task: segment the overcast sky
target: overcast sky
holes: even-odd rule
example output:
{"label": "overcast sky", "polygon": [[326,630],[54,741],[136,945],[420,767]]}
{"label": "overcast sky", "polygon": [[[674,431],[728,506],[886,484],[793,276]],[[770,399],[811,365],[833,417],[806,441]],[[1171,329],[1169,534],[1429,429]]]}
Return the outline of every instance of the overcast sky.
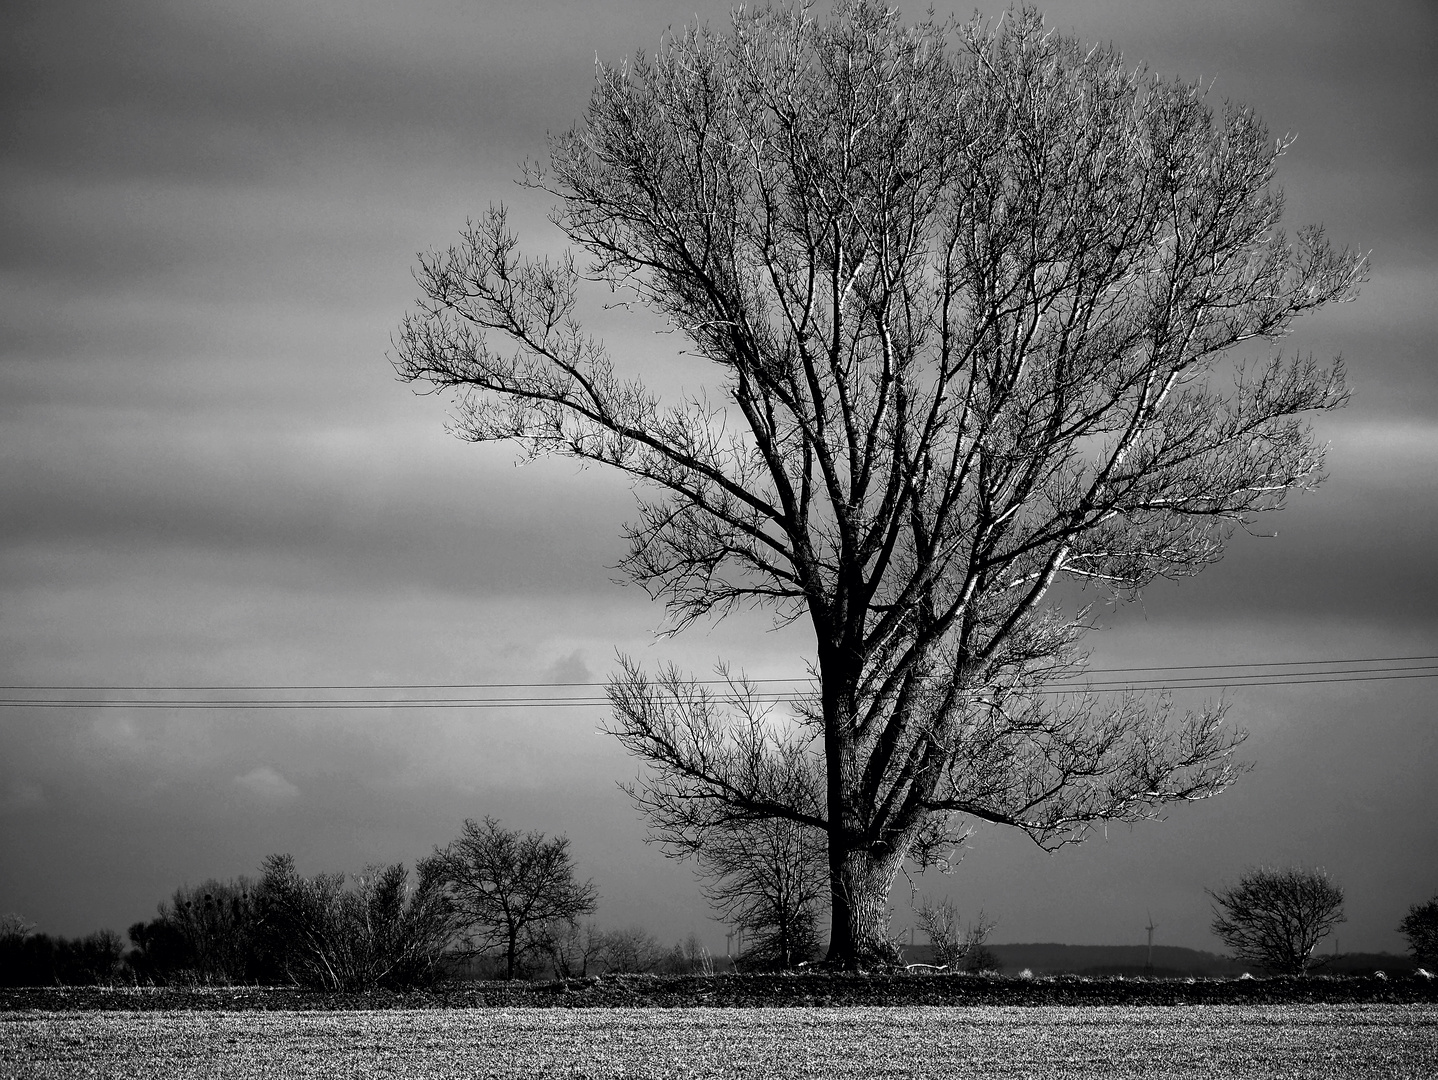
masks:
{"label": "overcast sky", "polygon": [[[415,252],[451,243],[467,218],[504,199],[536,248],[558,244],[542,203],[514,185],[519,163],[583,112],[597,56],[616,61],[696,16],[722,25],[729,5],[661,0],[231,0],[10,0],[0,21],[0,679],[10,687],[587,682],[605,677],[618,651],[707,671],[722,658],[758,677],[801,675],[810,639],[745,616],[656,641],[661,612],[639,592],[610,583],[632,497],[617,479],[560,462],[516,468],[509,448],[468,446],[445,435],[446,403],[399,385],[386,358],[391,334],[414,297]],[[1253,105],[1274,132],[1298,136],[1280,169],[1290,227],[1321,221],[1338,243],[1372,251],[1373,274],[1357,303],[1309,316],[1286,346],[1346,358],[1355,400],[1319,426],[1331,446],[1328,483],[1280,515],[1277,538],[1239,538],[1222,564],[1114,614],[1093,643],[1097,667],[1438,655],[1438,319],[1437,17],[1431,0],[1061,0],[1046,7],[1049,24],[1228,97]],[[690,872],[643,845],[644,828],[615,784],[635,772],[593,708],[332,712],[0,708],[0,907],[63,935],[129,926],[180,884],[253,873],[268,852],[291,851],[305,874],[421,857],[474,816],[570,836],[581,871],[599,886],[601,925],[642,924],[668,942],[693,930],[723,948]],[[1255,769],[1221,797],[1047,856],[1022,837],[981,829],[953,878],[919,884],[999,919],[995,941],[1141,942],[1151,912],[1158,942],[1216,950],[1205,892],[1256,863],[1323,864],[1349,892],[1341,948],[1403,950],[1395,926],[1409,905],[1438,892],[1438,680],[1418,679],[1230,691]],[[622,364],[674,383],[671,340],[605,311],[594,322]],[[907,925],[909,890],[895,889],[897,925]]]}

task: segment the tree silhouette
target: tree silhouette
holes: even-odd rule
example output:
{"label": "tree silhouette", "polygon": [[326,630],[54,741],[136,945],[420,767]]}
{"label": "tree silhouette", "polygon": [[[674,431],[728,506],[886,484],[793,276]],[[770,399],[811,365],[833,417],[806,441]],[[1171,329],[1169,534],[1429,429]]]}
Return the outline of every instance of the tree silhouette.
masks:
{"label": "tree silhouette", "polygon": [[1237,884],[1209,893],[1215,902],[1213,930],[1238,958],[1256,963],[1276,973],[1302,975],[1315,963],[1314,949],[1336,924],[1346,919],[1342,912],[1343,892],[1323,870],[1259,868],[1248,872]]}
{"label": "tree silhouette", "polygon": [[526,954],[545,948],[545,929],[559,923],[573,923],[596,910],[596,894],[592,881],[576,882],[566,836],[547,839],[538,831],[523,833],[504,829],[496,819],[486,816],[480,824],[466,819],[460,836],[435,856],[462,920],[481,949],[498,949],[505,958],[506,978],[514,979]]}
{"label": "tree silhouette", "polygon": [[[1155,578],[1192,575],[1218,559],[1230,534],[1319,478],[1323,453],[1298,415],[1343,403],[1342,369],[1301,358],[1232,359],[1245,341],[1269,349],[1301,312],[1353,297],[1364,264],[1308,229],[1286,240],[1272,171],[1281,150],[1250,109],[1230,107],[1216,117],[1198,87],[1131,70],[1117,53],[1047,31],[1033,10],[1012,11],[995,26],[925,22],[910,28],[879,3],[845,0],[824,23],[804,5],[737,9],[727,35],[694,26],[664,38],[656,55],[600,69],[582,125],[552,138],[549,167],[531,167],[527,181],[559,199],[553,220],[589,261],[523,258],[503,207],[493,207],[448,251],[424,257],[417,276],[424,294],[399,331],[394,362],[402,378],[457,392],[454,430],[463,438],[606,464],[634,478],[643,491],[622,570],[665,602],[675,628],[752,603],[813,628],[815,692],[783,716],[756,716],[753,698],[626,668],[611,686],[614,734],[649,767],[640,803],[656,827],[702,844],[706,831],[749,819],[780,818],[827,834],[833,960],[853,966],[886,946],[888,894],[902,861],[943,838],[960,815],[1019,828],[1045,847],[1081,840],[1095,821],[1143,819],[1165,803],[1209,797],[1233,780],[1236,736],[1222,727],[1220,707],[1172,720],[1168,701],[1047,692],[1080,672],[1089,611],[1060,609],[1050,591],[1063,580],[1129,599]],[[714,391],[667,404],[616,365],[574,315],[586,277],[659,314],[711,368]]]}

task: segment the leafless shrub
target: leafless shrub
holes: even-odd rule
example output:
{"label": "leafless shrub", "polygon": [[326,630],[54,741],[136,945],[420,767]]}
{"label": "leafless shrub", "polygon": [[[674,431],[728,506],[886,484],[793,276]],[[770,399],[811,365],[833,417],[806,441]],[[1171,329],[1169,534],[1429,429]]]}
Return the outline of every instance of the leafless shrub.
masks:
{"label": "leafless shrub", "polygon": [[914,909],[919,928],[927,935],[933,948],[936,966],[950,970],[986,970],[993,965],[992,957],[984,947],[988,936],[997,924],[981,910],[975,921],[961,930],[956,906],[947,898],[935,904],[924,903]]}
{"label": "leafless shrub", "polygon": [[603,932],[599,960],[609,974],[641,974],[653,972],[663,960],[665,955],[663,948],[655,937],[642,927],[636,925],[625,928]]}
{"label": "leafless shrub", "polygon": [[331,991],[379,986],[404,987],[433,982],[443,974],[446,953],[460,926],[454,905],[446,892],[442,866],[433,858],[418,863],[415,883],[411,886],[404,866],[374,867],[353,879],[349,889],[343,874],[320,873],[309,879],[299,876],[290,855],[272,855],[264,863],[261,884],[265,914],[264,928],[274,960],[293,982]]}

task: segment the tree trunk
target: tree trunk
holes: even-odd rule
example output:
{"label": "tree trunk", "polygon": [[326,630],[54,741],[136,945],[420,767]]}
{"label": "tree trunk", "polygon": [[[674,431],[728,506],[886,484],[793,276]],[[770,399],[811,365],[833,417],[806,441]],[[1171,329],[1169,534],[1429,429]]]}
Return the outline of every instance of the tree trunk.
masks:
{"label": "tree trunk", "polygon": [[860,648],[833,641],[825,632],[827,622],[816,614],[823,706],[829,831],[828,848],[831,890],[831,936],[828,963],[850,971],[899,959],[889,938],[888,896],[905,850],[874,838],[872,824],[859,816],[864,799],[858,797],[863,769],[852,735],[858,695],[855,681],[862,668]]}
{"label": "tree trunk", "polygon": [[517,943],[518,927],[509,929],[506,952],[506,981],[512,981],[515,977],[518,948]]}
{"label": "tree trunk", "polygon": [[891,848],[876,854],[871,848],[859,846],[845,848],[831,836],[830,863],[832,885],[831,936],[828,963],[849,970],[898,962],[899,956],[889,936],[889,895],[900,861]]}

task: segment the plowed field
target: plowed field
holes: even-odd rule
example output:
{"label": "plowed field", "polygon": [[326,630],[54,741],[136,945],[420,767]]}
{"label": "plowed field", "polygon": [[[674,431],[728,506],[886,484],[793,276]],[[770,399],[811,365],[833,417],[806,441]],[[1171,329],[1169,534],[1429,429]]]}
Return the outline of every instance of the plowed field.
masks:
{"label": "plowed field", "polygon": [[195,1077],[394,1077],[409,1080],[457,1077],[1103,1077],[1372,1077],[1438,1077],[1438,1007],[1431,1005],[1354,1005],[1126,1007],[979,1007],[716,1009],[520,1009],[312,1012],[60,1012],[21,1010],[0,1014],[0,1077],[190,1078]]}

